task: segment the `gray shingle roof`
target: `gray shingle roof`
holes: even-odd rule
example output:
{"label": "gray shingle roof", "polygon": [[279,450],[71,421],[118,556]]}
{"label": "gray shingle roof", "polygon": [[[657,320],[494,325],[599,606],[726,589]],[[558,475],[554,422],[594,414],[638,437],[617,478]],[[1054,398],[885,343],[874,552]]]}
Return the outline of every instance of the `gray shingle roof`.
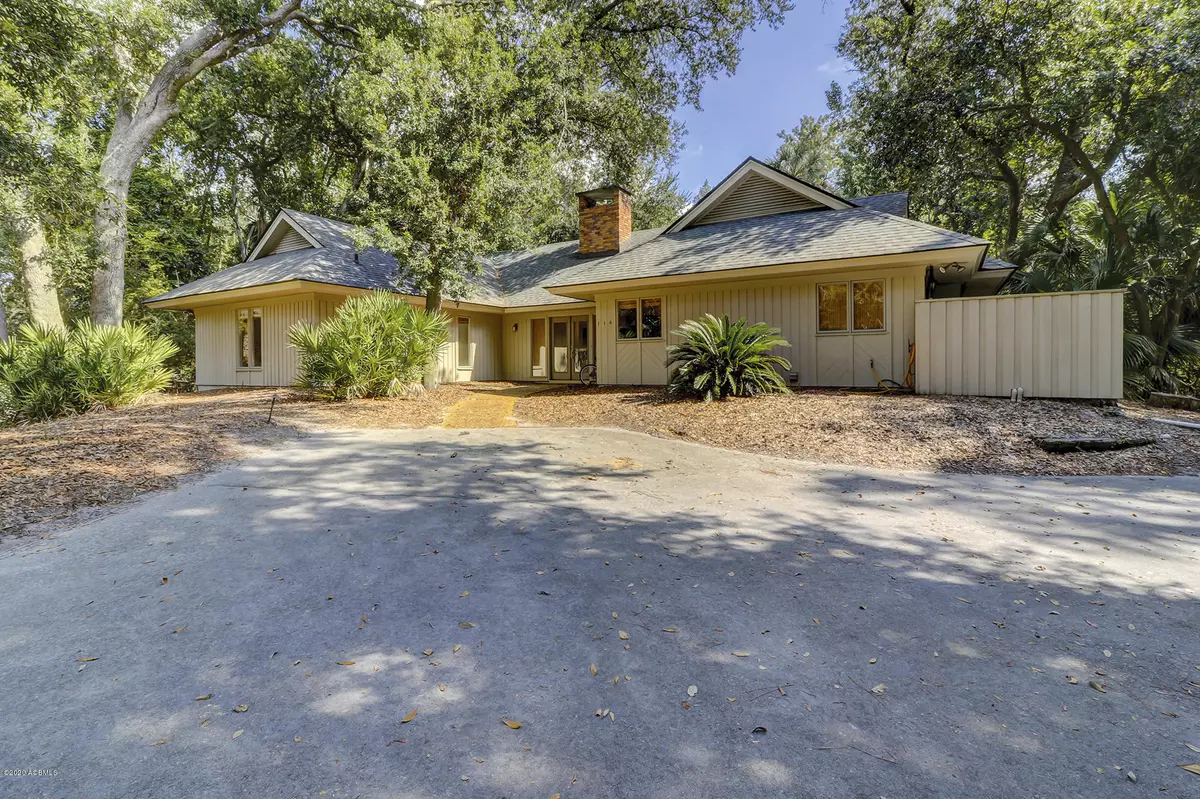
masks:
{"label": "gray shingle roof", "polygon": [[[529,250],[500,253],[481,260],[482,274],[472,280],[472,292],[464,300],[503,308],[570,303],[579,300],[550,293],[548,287],[726,270],[780,264],[914,252],[986,244],[984,240],[948,231],[885,212],[881,208],[906,209],[906,192],[853,200],[862,207],[842,210],[803,211],[710,224],[665,235],[662,228],[634,232],[621,253],[601,258],[579,259],[577,241],[551,244]],[[411,292],[411,287],[398,282],[396,259],[372,247],[355,257],[355,247],[349,235],[354,225],[288,209],[284,212],[323,246],[263,257],[225,269],[155,297],[150,302],[298,280],[359,288]],[[1011,265],[985,267],[1009,269]]]}
{"label": "gray shingle roof", "polygon": [[585,261],[555,276],[548,286],[564,286],[662,276],[711,272],[751,267],[914,252],[987,244],[987,241],[866,208],[854,208],[842,210],[805,211],[705,225],[658,237],[633,251],[614,256],[596,264]]}
{"label": "gray shingle roof", "polygon": [[579,300],[553,294],[543,288],[560,274],[582,265],[596,267],[627,254],[657,237],[663,228],[636,231],[625,243],[620,255],[583,259],[578,258],[578,241],[550,244],[529,250],[504,252],[485,259],[484,265],[498,271],[505,307],[514,307],[575,302]]}
{"label": "gray shingle roof", "polygon": [[901,217],[907,217],[909,205],[909,192],[904,191],[854,198],[849,201],[857,205]]}
{"label": "gray shingle roof", "polygon": [[1015,270],[1019,268],[1016,264],[1010,263],[997,258],[990,257],[986,257],[983,263],[980,267],[980,271],[1007,270]]}

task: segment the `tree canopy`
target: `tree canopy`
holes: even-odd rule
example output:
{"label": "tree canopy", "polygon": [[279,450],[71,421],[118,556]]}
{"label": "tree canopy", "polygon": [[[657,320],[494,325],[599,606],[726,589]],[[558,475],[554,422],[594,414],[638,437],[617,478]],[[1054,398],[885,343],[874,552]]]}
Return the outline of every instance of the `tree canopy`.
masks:
{"label": "tree canopy", "polygon": [[996,253],[1028,268],[1013,285],[1018,288],[1128,287],[1130,374],[1145,387],[1176,389],[1182,382],[1197,387],[1197,260],[1200,256],[1200,172],[1197,161],[1200,6],[1195,0],[1015,2],[1000,0],[852,0],[838,50],[858,77],[847,87],[832,85],[829,97],[840,139],[836,173],[844,193],[857,194],[910,189],[914,208],[927,221],[991,239]]}
{"label": "tree canopy", "polygon": [[737,68],[742,32],[756,24],[779,24],[788,0],[668,0],[647,4],[618,0],[382,0],[173,0],[151,3],[14,0],[0,8],[0,263],[0,295],[11,319],[56,325],[88,315],[102,323],[143,316],[139,301],[161,289],[235,262],[245,255],[279,207],[298,207],[384,229],[424,288],[459,285],[475,254],[498,247],[560,239],[573,233],[565,198],[591,180],[621,179],[649,189],[635,213],[649,222],[673,215],[684,203],[670,173],[680,135],[670,116],[679,103],[696,103],[705,80]]}

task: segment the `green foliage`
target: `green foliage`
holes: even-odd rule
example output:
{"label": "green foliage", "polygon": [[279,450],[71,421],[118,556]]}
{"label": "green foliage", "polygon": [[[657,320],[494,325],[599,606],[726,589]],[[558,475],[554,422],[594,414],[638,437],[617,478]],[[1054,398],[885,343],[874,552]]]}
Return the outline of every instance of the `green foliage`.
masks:
{"label": "green foliage", "polygon": [[85,319],[70,333],[68,359],[73,379],[73,389],[81,407],[120,407],[134,403],[146,394],[162,391],[170,382],[173,373],[163,365],[178,351],[176,345],[166,338],[156,335],[143,325],[127,324],[120,327],[98,326]]}
{"label": "green foliage", "polygon": [[0,424],[41,421],[72,413],[81,409],[73,385],[73,373],[69,364],[69,336],[61,330],[46,330],[24,324],[15,336],[0,342]]}
{"label": "green foliage", "polygon": [[838,122],[828,114],[817,117],[805,115],[798,126],[789,131],[779,132],[778,137],[782,140],[771,163],[775,167],[800,179],[827,189],[838,190],[840,183],[840,148]]}
{"label": "green foliage", "polygon": [[301,353],[296,385],[331,400],[398,395],[410,391],[418,384],[447,341],[450,320],[439,311],[428,312],[386,292],[375,292],[346,300],[333,316],[316,326],[303,322],[297,324],[289,332],[290,343]]}
{"label": "green foliage", "polygon": [[667,367],[672,368],[667,391],[674,396],[703,398],[705,403],[733,396],[754,396],[788,390],[781,372],[792,368],[788,360],[770,352],[774,348],[791,346],[780,335],[780,331],[763,323],[749,324],[744,317],[733,323],[726,314],[721,317],[705,314],[702,318],[685,321],[673,334],[682,338],[682,343],[669,345],[667,349]]}
{"label": "green foliage", "polygon": [[41,329],[24,324],[17,335],[0,343],[0,423],[40,421],[100,407],[119,407],[133,404],[147,394],[161,391],[170,381],[172,372],[163,365],[176,351],[175,344],[139,325],[116,327],[95,326],[85,321],[71,331]]}
{"label": "green foliage", "polygon": [[842,134],[842,189],[855,195],[909,188],[915,210],[925,221],[991,239],[995,253],[1024,267],[1010,284],[1017,291],[1039,291],[1126,288],[1127,383],[1133,393],[1195,387],[1198,368],[1190,353],[1200,346],[1200,234],[1200,64],[1194,56],[1200,44],[1200,8],[1194,0],[1011,2],[1007,0],[924,0],[918,4],[883,0],[852,0],[838,51],[859,77],[845,90],[835,84],[827,94]]}

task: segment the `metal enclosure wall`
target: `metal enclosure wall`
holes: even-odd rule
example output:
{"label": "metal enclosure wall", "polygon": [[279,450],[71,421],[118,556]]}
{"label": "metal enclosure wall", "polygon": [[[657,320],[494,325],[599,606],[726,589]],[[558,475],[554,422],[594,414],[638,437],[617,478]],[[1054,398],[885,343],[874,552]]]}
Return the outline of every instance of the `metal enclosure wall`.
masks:
{"label": "metal enclosure wall", "polygon": [[916,302],[916,389],[918,393],[1009,397],[1012,388],[1023,388],[1025,397],[1119,399],[1123,392],[1123,290],[1099,291],[926,300]]}

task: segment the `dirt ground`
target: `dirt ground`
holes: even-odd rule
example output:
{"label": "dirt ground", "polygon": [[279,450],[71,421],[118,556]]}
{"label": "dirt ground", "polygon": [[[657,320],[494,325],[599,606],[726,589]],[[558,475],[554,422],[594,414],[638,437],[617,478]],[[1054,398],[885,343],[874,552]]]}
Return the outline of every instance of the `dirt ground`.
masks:
{"label": "dirt ground", "polygon": [[[1043,475],[1200,474],[1200,433],[1152,422],[1151,417],[1168,415],[1200,422],[1200,415],[1135,405],[1098,407],[1051,401],[1028,401],[1017,406],[1002,400],[937,397],[883,396],[824,391],[706,404],[669,402],[659,389],[556,387],[527,394],[530,387],[507,383],[445,385],[414,398],[327,403],[310,401],[295,392],[266,390],[159,396],[132,408],[89,413],[52,422],[0,430],[0,537],[22,533],[29,525],[72,517],[88,509],[126,501],[143,493],[173,487],[182,478],[244,455],[248,448],[322,429],[428,427],[442,425],[449,408],[486,392],[516,403],[511,413],[519,425],[534,426],[614,427],[733,449],[826,463],[925,471]],[[1158,444],[1112,453],[1048,455],[1029,440],[1038,435],[1154,437]]]}
{"label": "dirt ground", "polygon": [[[726,448],[819,462],[936,472],[1048,475],[1160,475],[1200,473],[1200,433],[1151,421],[1150,416],[1184,418],[1183,413],[1136,405],[1111,407],[1036,399],[1017,404],[1000,399],[867,394],[835,391],[810,391],[712,404],[671,402],[659,388],[562,388],[542,392],[520,400],[515,411],[521,423],[531,425],[616,427]],[[1031,438],[1054,436],[1085,437],[1156,438],[1156,445],[1102,453],[1047,454],[1036,446]]]}
{"label": "dirt ground", "polygon": [[289,391],[255,390],[155,396],[136,406],[114,411],[96,411],[50,422],[0,429],[0,537],[18,533],[29,524],[65,518],[80,509],[122,502],[143,493],[173,487],[181,477],[209,470],[219,463],[240,457],[249,445],[262,444],[321,428],[422,427],[439,424],[446,409],[469,394],[459,387],[447,385],[414,399],[366,400],[335,404],[308,401]]}

